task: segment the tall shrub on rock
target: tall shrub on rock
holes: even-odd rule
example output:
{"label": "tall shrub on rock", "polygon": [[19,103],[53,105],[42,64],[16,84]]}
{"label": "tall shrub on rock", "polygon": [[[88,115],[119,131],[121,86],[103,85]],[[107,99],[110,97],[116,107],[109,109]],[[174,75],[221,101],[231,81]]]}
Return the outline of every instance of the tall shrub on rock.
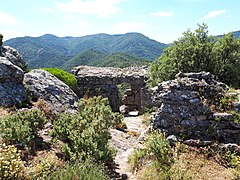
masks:
{"label": "tall shrub on rock", "polygon": [[208,27],[205,23],[201,25],[198,25],[198,29],[193,32],[189,30],[183,33],[183,36],[173,43],[170,47],[166,48],[160,57],[156,62],[152,63],[150,73],[150,82],[153,86],[162,81],[167,80],[173,79],[178,72],[182,72],[186,73],[191,72],[208,71],[215,75],[217,79],[228,84],[232,86],[239,87],[240,85],[240,39],[235,39],[232,33],[226,34],[221,37],[214,37],[208,34]]}
{"label": "tall shrub on rock", "polygon": [[3,43],[2,39],[3,41],[3,36],[0,32],[0,45],[1,47]]}

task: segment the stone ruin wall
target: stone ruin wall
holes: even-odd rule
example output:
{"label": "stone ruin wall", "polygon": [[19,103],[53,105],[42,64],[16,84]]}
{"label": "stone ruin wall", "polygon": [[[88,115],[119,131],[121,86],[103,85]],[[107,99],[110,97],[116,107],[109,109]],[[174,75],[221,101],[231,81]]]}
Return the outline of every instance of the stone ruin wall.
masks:
{"label": "stone ruin wall", "polygon": [[[205,100],[217,100],[221,99],[228,89],[226,85],[215,80],[213,75],[205,72],[198,73],[178,74],[174,80],[166,81],[161,83],[156,87],[154,89],[153,98],[154,106],[158,107],[158,108],[152,119],[154,129],[159,129],[169,135],[174,135],[182,139],[199,139],[203,141],[209,140],[210,141],[216,141],[226,143],[235,143],[240,144],[240,123],[234,122],[233,119],[233,115],[228,113],[224,113],[212,112]],[[240,101],[234,109],[239,111],[239,107]]]}
{"label": "stone ruin wall", "polygon": [[[147,71],[144,69],[134,69],[124,68],[126,69],[93,67],[83,66],[75,67],[74,72],[78,82],[78,97],[89,97],[101,95],[108,98],[113,111],[119,111],[120,102],[117,85],[123,83],[129,83],[132,89],[127,89],[123,98],[123,104],[127,106],[131,110],[143,110],[146,105],[149,105],[149,99],[153,106],[157,107],[157,110],[154,115],[152,121],[152,125],[154,129],[159,129],[169,135],[174,135],[182,139],[187,139],[214,140],[226,143],[235,143],[240,144],[240,124],[233,121],[233,115],[226,113],[220,113],[212,112],[205,100],[213,100],[220,99],[226,92],[228,87],[224,84],[215,80],[213,75],[205,72],[185,74],[181,73],[176,76],[176,79],[160,83],[159,85],[152,89],[152,93],[151,100],[147,94],[145,81],[147,78]],[[237,104],[239,110],[240,101]]]}
{"label": "stone ruin wall", "polygon": [[136,110],[140,111],[144,108],[145,90],[144,91],[145,85],[145,81],[147,77],[147,70],[143,68],[138,67],[124,68],[122,69],[118,68],[106,67],[102,68],[102,67],[79,66],[73,69],[73,73],[74,73],[77,79],[78,85],[78,97],[88,97],[99,96],[108,97],[110,105],[115,112],[119,112],[120,103],[121,101],[119,95],[119,91],[117,85],[124,83],[129,84],[131,89],[127,89],[124,95],[122,102],[126,107],[127,105],[128,110]]}

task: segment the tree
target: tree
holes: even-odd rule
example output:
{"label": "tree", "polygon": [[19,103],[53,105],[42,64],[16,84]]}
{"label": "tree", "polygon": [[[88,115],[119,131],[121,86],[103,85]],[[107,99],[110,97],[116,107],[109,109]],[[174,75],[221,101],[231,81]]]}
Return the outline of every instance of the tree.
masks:
{"label": "tree", "polygon": [[183,33],[183,37],[174,42],[170,47],[166,48],[158,60],[151,64],[150,75],[150,82],[153,86],[162,81],[167,80],[173,79],[175,75],[179,72],[192,72],[207,71],[212,73],[221,81],[233,86],[240,87],[240,63],[239,59],[240,55],[240,39],[234,39],[233,34],[226,34],[219,38],[208,35],[208,27],[205,23],[201,25],[198,25],[198,29],[193,32],[189,30]]}
{"label": "tree", "polygon": [[2,46],[3,42],[2,43],[3,37],[3,36],[4,35],[0,34],[0,46]]}

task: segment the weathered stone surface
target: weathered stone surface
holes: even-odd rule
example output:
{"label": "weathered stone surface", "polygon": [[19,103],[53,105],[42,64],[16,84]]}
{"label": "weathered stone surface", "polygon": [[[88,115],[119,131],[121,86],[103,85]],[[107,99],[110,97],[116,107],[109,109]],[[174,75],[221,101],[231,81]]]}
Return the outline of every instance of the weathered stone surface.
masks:
{"label": "weathered stone surface", "polygon": [[14,82],[6,82],[4,83],[0,83],[0,106],[9,107],[21,105],[21,103],[27,100],[27,95],[25,90],[23,84]]}
{"label": "weathered stone surface", "polygon": [[76,110],[77,106],[78,97],[77,96],[68,86],[51,74],[44,70],[33,70],[24,75],[24,82],[26,85],[30,94],[31,94],[33,100],[42,99],[46,101],[49,105],[49,107],[53,109],[53,111],[58,112],[66,111],[69,112],[73,112]]}
{"label": "weathered stone surface", "polygon": [[206,100],[213,100],[221,98],[228,88],[225,84],[216,81],[210,73],[203,72],[199,73],[193,73],[185,74],[181,73],[177,75],[175,80],[167,81],[160,83],[157,87],[153,88],[153,104],[158,107],[157,111],[153,117],[153,128],[157,129],[161,129],[161,131],[165,132],[169,135],[174,135],[186,139],[199,139],[204,141],[209,140],[217,140],[221,142],[234,143],[240,143],[240,131],[239,124],[232,121],[232,115],[225,113],[213,113],[210,109],[204,102]]}
{"label": "weathered stone surface", "polygon": [[98,96],[100,95],[108,98],[113,111],[119,111],[120,102],[118,90],[117,85],[119,84],[126,83],[130,84],[131,89],[126,92],[123,103],[124,105],[128,106],[129,110],[139,110],[143,109],[144,103],[144,99],[145,93],[143,89],[145,86],[145,81],[147,78],[147,72],[146,68],[140,67],[123,68],[101,67],[80,66],[74,68],[73,71],[77,79],[78,83],[78,97],[86,97]]}
{"label": "weathered stone surface", "polygon": [[22,82],[23,78],[23,73],[22,69],[18,67],[12,63],[4,57],[0,57],[0,82]]}
{"label": "weathered stone surface", "polygon": [[24,70],[26,69],[27,65],[25,61],[23,59],[20,53],[15,49],[11,47],[7,46],[2,46],[4,47],[0,47],[1,48],[0,52],[1,50],[0,56],[3,57],[4,57],[12,63],[17,66]]}
{"label": "weathered stone surface", "polygon": [[4,57],[0,57],[0,106],[10,107],[19,105],[27,99],[27,95],[26,93],[22,82],[23,78],[23,72],[20,68],[13,64],[8,60]]}
{"label": "weathered stone surface", "polygon": [[233,119],[233,115],[228,113],[214,113],[213,116],[214,119],[220,121],[232,121]]}

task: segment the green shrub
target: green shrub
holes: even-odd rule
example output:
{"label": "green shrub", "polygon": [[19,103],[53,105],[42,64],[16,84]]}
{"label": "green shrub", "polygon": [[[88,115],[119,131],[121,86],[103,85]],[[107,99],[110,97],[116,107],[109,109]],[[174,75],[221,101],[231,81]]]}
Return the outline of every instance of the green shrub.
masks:
{"label": "green shrub", "polygon": [[21,161],[20,156],[20,155],[17,150],[13,145],[8,145],[2,144],[0,148],[0,179],[7,180],[11,180],[15,179],[22,180],[27,178],[23,161]]}
{"label": "green shrub", "polygon": [[77,92],[77,81],[74,75],[67,72],[61,69],[57,68],[44,68],[44,70],[48,71],[50,73],[55,76],[60,80],[62,81],[67,85],[75,92]]}
{"label": "green shrub", "polygon": [[60,114],[54,123],[54,128],[52,132],[52,136],[56,139],[63,141],[65,143],[62,149],[66,159],[77,160],[75,159],[80,159],[84,160],[90,157],[98,161],[103,161],[105,162],[111,160],[114,153],[113,149],[109,147],[108,141],[111,137],[109,132],[109,128],[115,123],[121,122],[121,116],[118,114],[112,112],[110,107],[106,98],[98,97],[94,97],[87,99],[81,99],[78,104],[79,108],[79,112],[73,115],[67,114]]}
{"label": "green shrub", "polygon": [[169,142],[166,138],[165,135],[156,131],[153,131],[146,140],[146,150],[149,155],[153,155],[157,160],[160,165],[164,168],[169,169],[172,164],[174,159],[172,156],[171,147]]}
{"label": "green shrub", "polygon": [[176,74],[180,72],[186,73],[193,72],[205,71],[210,72],[215,75],[217,79],[229,85],[236,87],[240,87],[240,51],[239,47],[240,43],[240,39],[235,39],[233,34],[227,34],[217,38],[212,36],[209,36],[208,32],[208,28],[206,24],[201,25],[197,25],[200,27],[193,32],[189,30],[183,33],[183,37],[180,38],[167,48],[164,51],[158,60],[151,64],[150,77],[149,83],[153,86],[162,81],[173,79]]}
{"label": "green shrub", "polygon": [[160,176],[165,177],[171,177],[171,168],[174,163],[175,159],[174,154],[176,155],[177,146],[175,150],[175,148],[171,148],[169,141],[165,138],[165,135],[156,131],[153,131],[147,138],[144,144],[142,149],[138,149],[134,151],[133,152],[129,157],[128,160],[132,171],[141,171],[142,175],[146,178],[151,177],[150,179],[151,179],[160,175]]}
{"label": "green shrub", "polygon": [[31,179],[44,180],[52,173],[56,171],[59,168],[61,168],[59,164],[53,159],[47,157],[43,159],[42,159],[37,163],[39,164],[35,164],[29,168],[29,172],[28,173],[31,178]]}
{"label": "green shrub", "polygon": [[131,171],[133,172],[138,169],[143,165],[144,159],[146,155],[146,151],[143,149],[137,149],[135,150],[134,150],[128,158],[128,162],[130,166]]}
{"label": "green shrub", "polygon": [[102,166],[95,163],[89,160],[87,160],[81,163],[79,162],[73,164],[69,164],[67,165],[62,169],[51,174],[47,179],[52,180],[60,180],[58,179],[65,180],[106,180],[111,178],[108,178],[104,171],[104,169]]}
{"label": "green shrub", "polygon": [[26,111],[20,111],[15,114],[0,117],[0,135],[1,139],[4,143],[9,144],[16,145],[20,147],[28,147],[32,148],[33,143],[37,136],[38,131],[42,129],[47,121],[47,120],[41,111],[37,110],[30,110]]}

